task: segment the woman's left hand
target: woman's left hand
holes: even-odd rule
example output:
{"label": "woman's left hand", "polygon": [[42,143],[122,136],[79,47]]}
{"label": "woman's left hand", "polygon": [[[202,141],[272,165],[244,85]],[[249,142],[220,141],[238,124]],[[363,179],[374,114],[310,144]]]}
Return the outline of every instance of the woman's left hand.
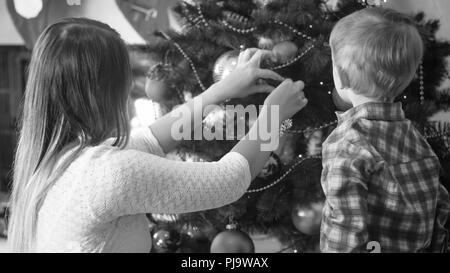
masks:
{"label": "woman's left hand", "polygon": [[214,92],[218,97],[219,100],[223,100],[237,98],[242,98],[257,93],[269,93],[273,91],[274,87],[264,83],[261,84],[259,80],[269,79],[281,82],[285,79],[278,74],[270,70],[260,68],[261,61],[265,58],[269,58],[273,59],[275,57],[271,51],[252,48],[248,48],[239,55],[237,67],[224,79],[215,84]]}

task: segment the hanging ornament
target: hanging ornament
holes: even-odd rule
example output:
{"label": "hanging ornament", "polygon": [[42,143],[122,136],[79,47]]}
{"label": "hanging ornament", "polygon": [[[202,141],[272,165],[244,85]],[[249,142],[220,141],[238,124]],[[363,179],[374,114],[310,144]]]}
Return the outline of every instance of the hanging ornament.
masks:
{"label": "hanging ornament", "polygon": [[150,68],[146,75],[147,79],[145,85],[145,92],[148,98],[153,101],[158,102],[170,101],[173,97],[173,92],[169,85],[165,82],[165,78],[173,72],[173,69],[171,65],[163,62],[158,62]]}
{"label": "hanging ornament", "polygon": [[[244,136],[237,136],[237,130],[235,130],[235,111],[227,111],[222,107],[218,106],[208,114],[203,120],[204,130],[206,130],[217,140],[221,139],[226,140],[233,140],[242,138]],[[242,125],[245,126],[245,123]]]}
{"label": "hanging ornament", "polygon": [[353,106],[349,103],[346,102],[341,98],[336,89],[333,89],[332,94],[332,98],[335,105],[339,111],[346,111],[352,108]]}
{"label": "hanging ornament", "polygon": [[37,17],[41,11],[43,7],[43,3],[42,0],[14,0],[14,6],[15,8],[17,13],[21,16],[26,19],[31,19]]}
{"label": "hanging ornament", "polygon": [[158,253],[170,253],[174,252],[180,247],[181,243],[181,234],[177,231],[173,229],[168,230],[164,229],[163,229],[156,231],[153,235],[153,249]]}
{"label": "hanging ornament", "polygon": [[273,47],[272,51],[276,57],[277,62],[280,63],[284,63],[292,59],[297,55],[298,49],[297,45],[291,41],[285,41],[277,44]]}
{"label": "hanging ornament", "polygon": [[227,230],[220,233],[213,239],[210,250],[211,253],[254,253],[255,249],[254,244],[252,240],[248,234],[237,229],[237,224],[229,224],[226,228]]}
{"label": "hanging ornament", "polygon": [[282,166],[281,161],[278,155],[274,153],[272,153],[269,158],[262,170],[258,175],[259,178],[261,178],[269,180],[279,176],[281,169]]}
{"label": "hanging ornament", "polygon": [[294,38],[294,36],[291,31],[287,33],[287,32],[280,30],[276,30],[267,34],[263,34],[258,36],[258,47],[262,49],[271,50],[272,50],[275,45],[281,43],[281,42],[290,41]]}
{"label": "hanging ornament", "polygon": [[213,78],[215,82],[217,82],[225,78],[236,68],[238,61],[238,59],[240,52],[239,50],[232,50],[234,51],[229,51],[221,55],[217,60],[214,65],[213,74]]}
{"label": "hanging ornament", "polygon": [[322,217],[323,203],[321,202],[315,202],[308,205],[298,205],[293,208],[291,215],[292,221],[297,230],[298,230],[304,234],[309,235],[315,235],[319,233],[321,224]]}
{"label": "hanging ornament", "polygon": [[148,98],[153,101],[158,102],[162,102],[170,100],[173,94],[171,93],[173,93],[169,86],[164,82],[160,80],[151,79],[147,79],[146,83],[145,84],[145,92]]}

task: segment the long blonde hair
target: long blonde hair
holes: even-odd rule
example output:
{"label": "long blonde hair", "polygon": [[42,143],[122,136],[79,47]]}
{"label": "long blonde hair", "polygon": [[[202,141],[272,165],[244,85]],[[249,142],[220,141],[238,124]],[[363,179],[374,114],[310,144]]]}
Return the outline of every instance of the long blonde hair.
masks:
{"label": "long blonde hair", "polygon": [[[85,147],[97,145],[112,136],[116,137],[114,146],[123,146],[128,141],[129,131],[127,109],[127,101],[131,80],[131,72],[127,48],[117,32],[108,26],[96,21],[80,18],[69,18],[58,22],[46,28],[39,38],[34,48],[30,64],[20,125],[20,134],[14,164],[14,176],[11,206],[12,211],[8,237],[13,252],[34,252],[38,214],[48,192],[62,173]],[[69,146],[75,147],[62,162],[57,162]]]}

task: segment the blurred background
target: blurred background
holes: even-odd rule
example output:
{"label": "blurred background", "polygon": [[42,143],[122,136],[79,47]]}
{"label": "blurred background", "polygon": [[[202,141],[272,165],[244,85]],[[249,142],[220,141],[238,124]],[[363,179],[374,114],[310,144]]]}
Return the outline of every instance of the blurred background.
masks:
{"label": "blurred background", "polygon": [[[178,0],[4,0],[0,0],[0,217],[2,208],[7,205],[11,170],[16,138],[16,126],[21,98],[23,94],[26,80],[26,68],[29,61],[32,46],[38,36],[46,26],[63,17],[86,17],[104,22],[116,29],[130,46],[130,52],[135,80],[130,102],[132,125],[136,127],[150,124],[162,111],[157,104],[146,98],[144,89],[145,85],[146,73],[153,64],[145,56],[145,46],[156,30],[177,29],[179,26],[176,14],[171,10]],[[437,35],[439,39],[450,40],[450,0],[388,0],[384,5],[405,13],[413,13],[423,11],[428,19],[438,19],[441,24],[441,28]],[[450,120],[450,113],[441,112],[431,118],[437,120]],[[254,238],[255,244],[262,252],[266,246],[275,247],[276,242],[268,244],[258,244],[258,240]],[[6,252],[4,240],[0,240],[0,252]],[[450,83],[447,79],[443,84],[443,88],[450,88]],[[0,221],[0,237],[4,229],[4,223]]]}

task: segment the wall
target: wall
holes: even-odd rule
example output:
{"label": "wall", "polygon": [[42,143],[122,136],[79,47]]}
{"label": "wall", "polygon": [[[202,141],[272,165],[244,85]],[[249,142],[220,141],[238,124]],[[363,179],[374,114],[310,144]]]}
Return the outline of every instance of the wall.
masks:
{"label": "wall", "polygon": [[7,9],[6,2],[6,0],[0,0],[0,45],[22,45],[25,43],[24,42],[20,35],[13,24],[12,20]]}
{"label": "wall", "polygon": [[[77,15],[105,22],[117,30],[125,41],[130,44],[144,44],[145,42],[129,23],[117,6],[114,0],[82,0],[82,14]],[[6,4],[6,0],[0,0],[0,45],[24,45],[23,39],[20,36],[15,27],[8,12]]]}

